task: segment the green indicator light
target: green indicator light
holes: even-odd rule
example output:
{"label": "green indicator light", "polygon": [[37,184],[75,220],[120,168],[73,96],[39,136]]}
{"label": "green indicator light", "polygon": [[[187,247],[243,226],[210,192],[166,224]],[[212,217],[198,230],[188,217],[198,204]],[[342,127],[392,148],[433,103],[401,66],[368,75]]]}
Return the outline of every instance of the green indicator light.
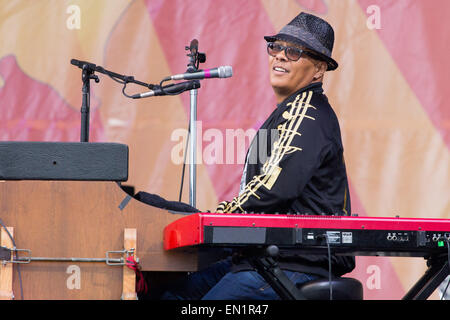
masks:
{"label": "green indicator light", "polygon": [[443,247],[444,245],[444,241],[438,241],[438,247]]}

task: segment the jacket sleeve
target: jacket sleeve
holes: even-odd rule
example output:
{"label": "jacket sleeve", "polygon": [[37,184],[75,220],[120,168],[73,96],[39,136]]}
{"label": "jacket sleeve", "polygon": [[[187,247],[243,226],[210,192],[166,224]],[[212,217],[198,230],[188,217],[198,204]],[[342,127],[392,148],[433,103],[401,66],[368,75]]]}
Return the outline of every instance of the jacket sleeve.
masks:
{"label": "jacket sleeve", "polygon": [[246,185],[243,191],[231,201],[222,201],[215,210],[220,213],[245,212],[276,212],[277,208],[284,207],[296,198],[302,191],[306,184],[311,178],[314,172],[319,166],[325,156],[332,148],[331,142],[327,139],[319,119],[317,109],[309,104],[313,93],[309,91],[299,95],[290,106],[288,120],[278,127],[279,137],[274,143],[270,156],[262,167],[261,174],[253,177]]}

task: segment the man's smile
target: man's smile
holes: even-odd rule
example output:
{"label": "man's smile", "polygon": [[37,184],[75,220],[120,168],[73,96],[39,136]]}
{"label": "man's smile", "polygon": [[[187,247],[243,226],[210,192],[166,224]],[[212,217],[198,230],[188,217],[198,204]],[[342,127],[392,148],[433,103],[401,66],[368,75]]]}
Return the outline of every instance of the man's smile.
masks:
{"label": "man's smile", "polygon": [[290,73],[288,72],[290,71],[285,68],[281,66],[276,65],[271,69],[273,70],[275,74],[281,74]]}

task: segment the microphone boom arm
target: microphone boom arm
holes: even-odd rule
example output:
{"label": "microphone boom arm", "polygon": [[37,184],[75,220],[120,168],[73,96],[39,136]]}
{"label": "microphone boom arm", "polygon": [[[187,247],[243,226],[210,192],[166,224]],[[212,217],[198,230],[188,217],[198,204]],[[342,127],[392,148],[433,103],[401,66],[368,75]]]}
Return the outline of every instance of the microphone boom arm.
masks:
{"label": "microphone boom arm", "polygon": [[133,76],[129,76],[123,75],[107,70],[100,66],[95,65],[95,64],[84,61],[77,60],[75,59],[71,59],[71,64],[76,66],[82,69],[84,68],[92,72],[98,72],[109,76],[115,80],[117,80],[115,78],[122,80],[124,84],[129,83],[135,83],[135,84],[143,86],[147,88],[152,89],[156,86],[155,85],[146,83],[135,79],[134,78]]}

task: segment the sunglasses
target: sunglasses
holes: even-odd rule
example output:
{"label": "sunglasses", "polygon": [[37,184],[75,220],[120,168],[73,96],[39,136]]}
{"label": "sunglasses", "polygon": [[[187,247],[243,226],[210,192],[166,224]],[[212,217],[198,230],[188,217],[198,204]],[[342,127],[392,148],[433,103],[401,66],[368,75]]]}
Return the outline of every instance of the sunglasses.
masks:
{"label": "sunglasses", "polygon": [[283,46],[281,44],[273,42],[268,42],[267,45],[267,50],[268,54],[274,57],[279,53],[282,51],[284,51],[287,58],[292,61],[298,61],[301,57],[303,53],[313,58],[318,60],[322,60],[319,56],[312,53],[295,47]]}

